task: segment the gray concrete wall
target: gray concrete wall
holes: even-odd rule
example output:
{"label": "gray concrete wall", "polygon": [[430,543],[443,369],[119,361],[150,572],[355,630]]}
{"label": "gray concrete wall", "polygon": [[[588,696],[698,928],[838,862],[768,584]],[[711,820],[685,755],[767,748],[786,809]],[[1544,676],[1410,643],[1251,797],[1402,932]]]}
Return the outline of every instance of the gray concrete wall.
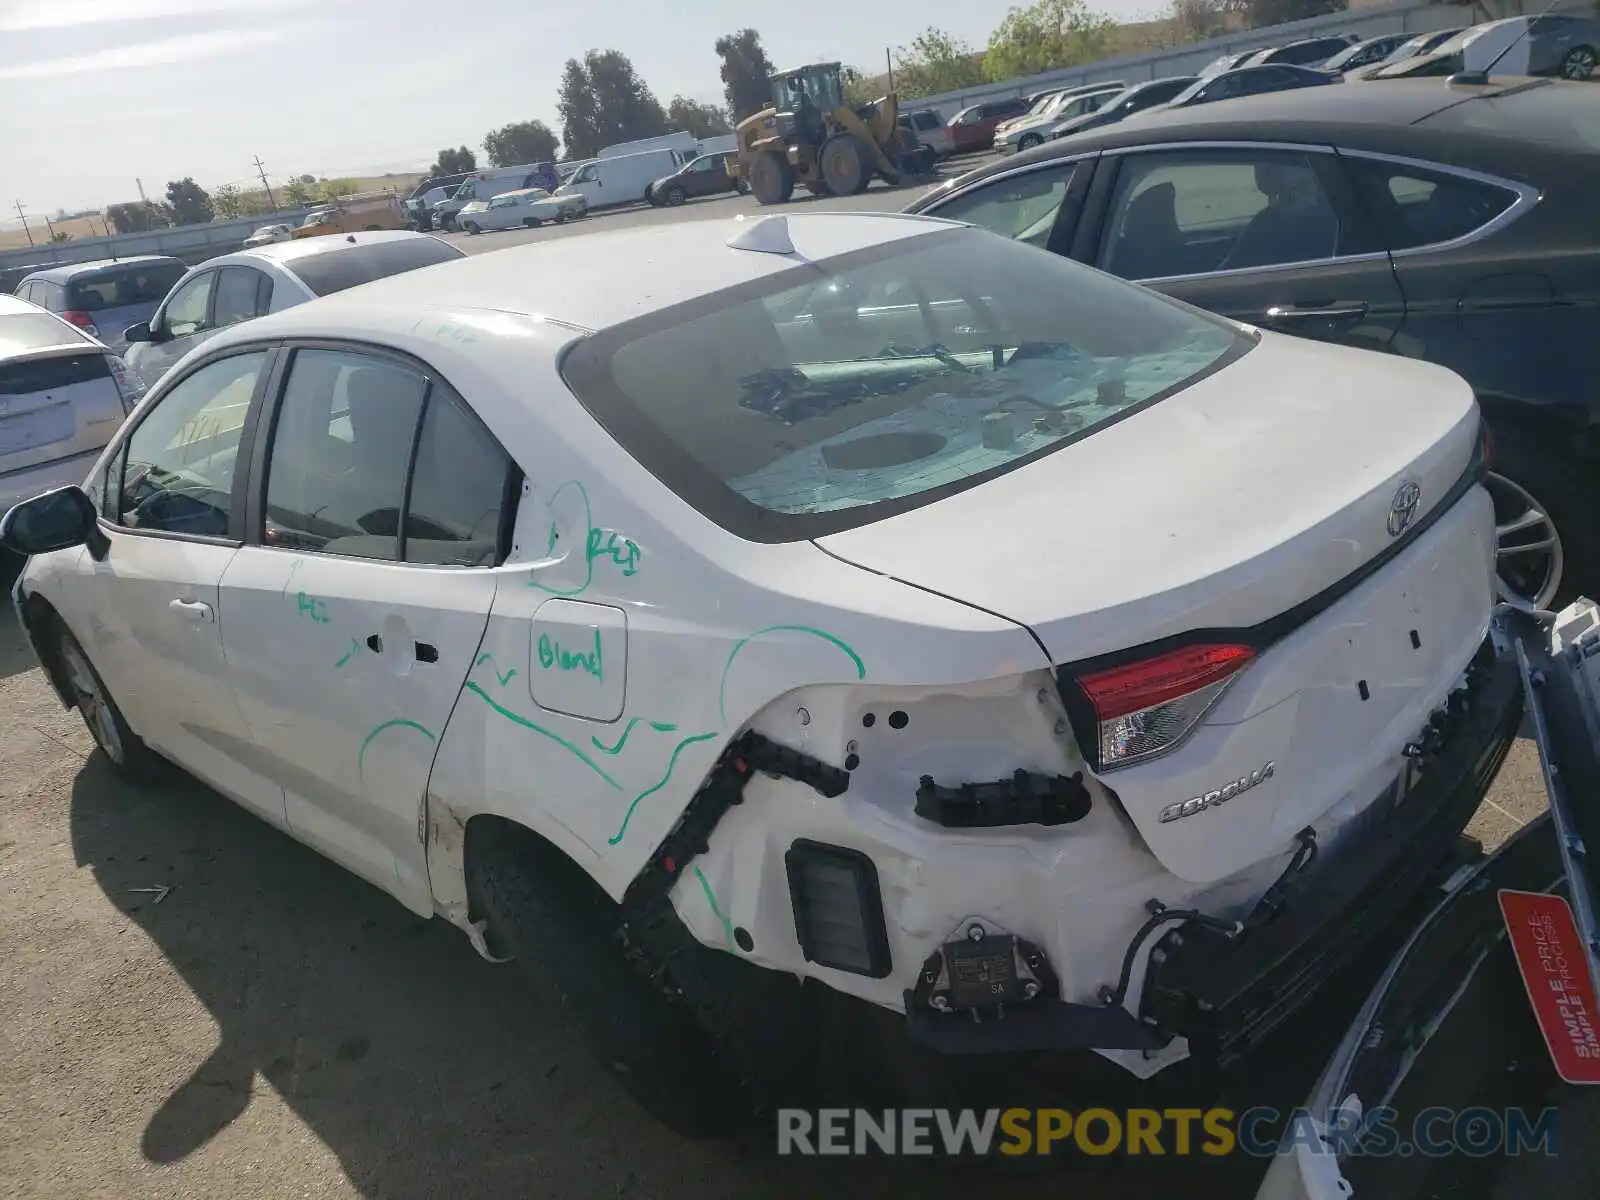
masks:
{"label": "gray concrete wall", "polygon": [[144,233],[92,238],[76,237],[70,242],[0,252],[0,267],[31,265],[60,265],[105,258],[152,254],[171,255],[194,265],[209,258],[238,249],[242,243],[255,229],[268,224],[299,225],[305,218],[306,209],[292,209],[247,218],[214,221],[207,224],[156,230]]}

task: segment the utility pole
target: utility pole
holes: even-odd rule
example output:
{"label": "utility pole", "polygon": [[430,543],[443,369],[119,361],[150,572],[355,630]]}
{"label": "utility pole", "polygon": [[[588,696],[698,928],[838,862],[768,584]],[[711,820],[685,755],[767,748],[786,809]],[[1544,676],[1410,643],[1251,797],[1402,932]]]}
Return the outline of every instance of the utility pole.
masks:
{"label": "utility pole", "polygon": [[45,220],[50,241],[53,245],[55,242],[55,231],[52,223],[46,214],[43,219]]}
{"label": "utility pole", "polygon": [[137,178],[136,179],[136,184],[140,197],[142,203],[148,203],[142,184],[142,180]]}
{"label": "utility pole", "polygon": [[894,75],[892,57],[890,48],[886,46],[885,51],[885,56],[887,72],[887,91],[892,94],[895,92],[894,79]]}
{"label": "utility pole", "polygon": [[22,203],[19,200],[15,202],[15,207],[20,217],[31,248],[36,247],[26,220]]}
{"label": "utility pole", "polygon": [[264,169],[264,165],[257,154],[254,159],[254,164],[257,169],[271,208],[276,211],[277,205],[274,198]]}

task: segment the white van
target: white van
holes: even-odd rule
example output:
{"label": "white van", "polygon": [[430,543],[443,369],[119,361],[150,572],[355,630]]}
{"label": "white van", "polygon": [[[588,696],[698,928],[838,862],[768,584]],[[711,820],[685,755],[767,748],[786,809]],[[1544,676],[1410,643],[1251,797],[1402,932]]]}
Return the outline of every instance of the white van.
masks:
{"label": "white van", "polygon": [[616,157],[595,159],[577,170],[554,192],[557,196],[582,195],[591,210],[602,207],[644,202],[647,187],[656,180],[673,173],[680,166],[694,156],[692,150],[687,153],[674,149],[663,148]]}
{"label": "white van", "polygon": [[680,151],[692,158],[700,145],[691,133],[680,131],[652,137],[634,140],[605,147],[598,151],[597,158],[602,159],[627,156],[647,151],[664,149]]}
{"label": "white van", "polygon": [[738,139],[736,134],[726,134],[699,139],[698,148],[700,156],[705,156],[715,154],[736,152],[738,148]]}

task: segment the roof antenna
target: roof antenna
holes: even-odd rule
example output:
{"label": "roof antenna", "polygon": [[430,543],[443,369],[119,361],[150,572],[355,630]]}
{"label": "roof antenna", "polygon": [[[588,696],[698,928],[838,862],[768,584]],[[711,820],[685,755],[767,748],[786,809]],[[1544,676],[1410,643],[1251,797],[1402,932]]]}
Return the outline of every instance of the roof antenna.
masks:
{"label": "roof antenna", "polygon": [[[792,255],[797,253],[790,235],[786,217],[781,215],[765,217],[744,227],[727,240],[726,244],[731,248],[782,255]],[[737,220],[744,223],[742,214]]]}
{"label": "roof antenna", "polygon": [[1505,46],[1485,67],[1478,71],[1464,71],[1453,74],[1447,80],[1447,86],[1467,85],[1465,86],[1485,85],[1490,82],[1490,72],[1514,48],[1529,36],[1535,25],[1551,12],[1560,0],[1550,0],[1550,2],[1538,16],[1530,19],[1518,36]]}

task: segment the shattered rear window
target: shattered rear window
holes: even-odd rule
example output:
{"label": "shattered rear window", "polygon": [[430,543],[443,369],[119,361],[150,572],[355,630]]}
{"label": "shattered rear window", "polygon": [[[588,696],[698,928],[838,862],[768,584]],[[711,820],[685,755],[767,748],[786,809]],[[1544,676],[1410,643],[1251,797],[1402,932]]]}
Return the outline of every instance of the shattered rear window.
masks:
{"label": "shattered rear window", "polygon": [[574,393],[633,456],[704,514],[743,536],[767,542],[821,536],[926,504],[1037,459],[1171,395],[1240,355],[1255,343],[1231,324],[1054,255],[975,229],[944,229],[785,272],[603,331],[573,348],[562,371]]}

